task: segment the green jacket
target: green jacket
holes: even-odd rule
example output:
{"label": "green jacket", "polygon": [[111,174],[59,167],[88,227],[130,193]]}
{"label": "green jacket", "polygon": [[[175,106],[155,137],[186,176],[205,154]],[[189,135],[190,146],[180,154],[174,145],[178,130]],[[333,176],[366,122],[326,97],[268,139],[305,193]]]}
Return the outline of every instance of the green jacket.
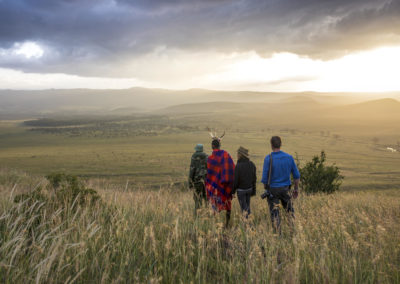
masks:
{"label": "green jacket", "polygon": [[197,183],[204,182],[205,179],[207,174],[207,164],[208,156],[206,153],[197,151],[192,155],[189,174],[189,186],[192,187],[194,183]]}

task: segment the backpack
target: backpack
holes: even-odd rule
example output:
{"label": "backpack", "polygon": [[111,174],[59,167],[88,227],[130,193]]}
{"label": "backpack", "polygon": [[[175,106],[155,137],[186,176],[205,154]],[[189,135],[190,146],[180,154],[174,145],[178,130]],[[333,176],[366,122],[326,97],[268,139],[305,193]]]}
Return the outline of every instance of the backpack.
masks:
{"label": "backpack", "polygon": [[192,178],[194,182],[201,182],[206,179],[207,171],[207,155],[204,153],[196,153],[192,156],[193,174]]}

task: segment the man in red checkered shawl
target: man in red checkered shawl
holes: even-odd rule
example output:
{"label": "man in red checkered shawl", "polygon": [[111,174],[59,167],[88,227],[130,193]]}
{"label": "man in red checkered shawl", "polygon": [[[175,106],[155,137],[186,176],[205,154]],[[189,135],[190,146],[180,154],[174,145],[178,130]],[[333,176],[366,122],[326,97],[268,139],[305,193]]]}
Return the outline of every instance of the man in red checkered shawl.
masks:
{"label": "man in red checkered shawl", "polygon": [[205,183],[207,197],[215,211],[226,210],[226,222],[225,226],[228,226],[230,220],[231,210],[232,191],[233,187],[235,165],[229,153],[220,149],[221,139],[224,135],[218,137],[210,133],[212,137],[212,145],[213,153],[208,157],[207,166],[207,175]]}

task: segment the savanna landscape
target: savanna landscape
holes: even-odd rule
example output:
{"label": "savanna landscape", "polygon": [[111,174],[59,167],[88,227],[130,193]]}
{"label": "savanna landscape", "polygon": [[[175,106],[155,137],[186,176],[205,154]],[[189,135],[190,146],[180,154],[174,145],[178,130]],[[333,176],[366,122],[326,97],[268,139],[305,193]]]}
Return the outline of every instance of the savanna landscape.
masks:
{"label": "savanna landscape", "polygon": [[95,0],[0,0],[0,283],[258,283],[400,284],[400,94],[400,0],[262,0]]}
{"label": "savanna landscape", "polygon": [[[240,92],[235,93],[199,90],[187,91],[186,99],[198,102],[175,104],[183,94],[164,90],[133,90],[125,90],[123,109],[98,100],[97,109],[87,110],[84,103],[65,99],[78,91],[81,101],[89,100],[83,90],[62,91],[62,95],[47,94],[46,103],[33,107],[28,102],[13,109],[14,118],[2,120],[0,125],[1,247],[2,256],[0,274],[3,281],[76,282],[231,282],[394,283],[399,281],[399,238],[400,196],[399,153],[388,149],[399,149],[400,131],[400,102],[393,98],[364,100],[355,94],[288,93],[284,94]],[[301,195],[295,202],[296,216],[294,233],[285,223],[281,237],[273,233],[266,201],[260,199],[262,184],[258,184],[258,195],[252,199],[252,214],[249,220],[242,219],[237,199],[233,200],[233,221],[228,229],[223,228],[223,214],[213,214],[209,207],[203,207],[195,216],[193,196],[187,185],[190,157],[196,143],[204,143],[207,154],[211,152],[207,127],[226,132],[222,146],[236,158],[236,150],[240,145],[248,147],[260,179],[263,159],[269,152],[269,136],[278,135],[283,138],[283,149],[295,156],[300,167],[324,150],[327,155],[327,162],[338,166],[344,179],[339,191],[333,194]],[[140,92],[151,92],[158,104],[154,107],[139,103]],[[2,93],[2,113],[7,113],[12,105]],[[102,99],[117,95],[103,91]],[[89,189],[95,190],[96,199],[88,193]],[[62,176],[57,182],[50,174]]]}

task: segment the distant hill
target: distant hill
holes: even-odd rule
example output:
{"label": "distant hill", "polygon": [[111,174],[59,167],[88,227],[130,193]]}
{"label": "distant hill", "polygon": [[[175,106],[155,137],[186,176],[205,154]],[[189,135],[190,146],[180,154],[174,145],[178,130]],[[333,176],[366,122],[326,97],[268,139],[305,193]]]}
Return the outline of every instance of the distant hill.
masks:
{"label": "distant hill", "polygon": [[223,102],[208,102],[206,103],[201,103],[183,104],[167,107],[156,111],[157,113],[164,114],[199,114],[203,113],[205,114],[223,112],[232,112],[239,111],[244,108],[249,108],[247,103]]}
{"label": "distant hill", "polygon": [[213,117],[223,115],[228,115],[231,117],[243,117],[256,119],[260,118],[281,117],[283,121],[289,116],[304,116],[310,113],[317,113],[328,107],[326,105],[322,105],[307,97],[296,97],[292,98],[284,98],[286,99],[270,102],[241,102],[241,103],[225,101],[201,103],[183,104],[160,109],[153,113],[172,115],[193,115],[206,114]]}
{"label": "distant hill", "polygon": [[208,90],[194,89],[183,91],[156,89],[133,88],[122,90],[100,90],[82,89],[60,90],[26,91],[4,90],[0,90],[0,118],[4,119],[10,117],[29,117],[33,115],[45,115],[62,114],[66,113],[71,114],[115,114],[119,108],[123,113],[127,113],[130,109],[133,113],[139,111],[141,112],[154,110],[180,104],[213,102],[214,101],[226,101],[241,102],[267,100],[275,98],[279,100],[280,94],[274,93],[234,92],[224,92]]}
{"label": "distant hill", "polygon": [[[67,89],[55,89],[36,91],[10,90],[0,90],[0,119],[13,119],[62,115],[127,115],[136,113],[151,112],[160,110],[165,113],[180,112],[203,112],[222,111],[221,107],[230,111],[247,109],[252,112],[274,112],[318,109],[323,106],[334,106],[358,103],[363,100],[363,96],[343,93],[317,93],[313,92],[291,93],[232,91],[218,91],[202,89],[176,90],[136,88],[120,90]],[[212,102],[226,102],[217,107],[213,106]],[[365,94],[369,99],[372,94]],[[192,104],[204,104],[195,106]],[[395,96],[400,94],[390,94]]]}
{"label": "distant hill", "polygon": [[282,99],[280,103],[291,104],[299,106],[313,107],[318,105],[322,105],[313,98],[309,96],[301,95],[303,96],[299,95],[298,96],[294,96],[283,99]]}
{"label": "distant hill", "polygon": [[381,119],[400,118],[400,101],[390,98],[383,99],[373,100],[356,104],[353,104],[335,108],[329,111],[330,114],[336,116],[340,115],[345,118],[360,118],[368,120],[371,119]]}
{"label": "distant hill", "polygon": [[383,98],[385,99],[374,100],[361,103],[348,106],[350,108],[354,111],[358,111],[371,112],[375,111],[384,112],[399,112],[400,110],[400,101],[390,98]]}

